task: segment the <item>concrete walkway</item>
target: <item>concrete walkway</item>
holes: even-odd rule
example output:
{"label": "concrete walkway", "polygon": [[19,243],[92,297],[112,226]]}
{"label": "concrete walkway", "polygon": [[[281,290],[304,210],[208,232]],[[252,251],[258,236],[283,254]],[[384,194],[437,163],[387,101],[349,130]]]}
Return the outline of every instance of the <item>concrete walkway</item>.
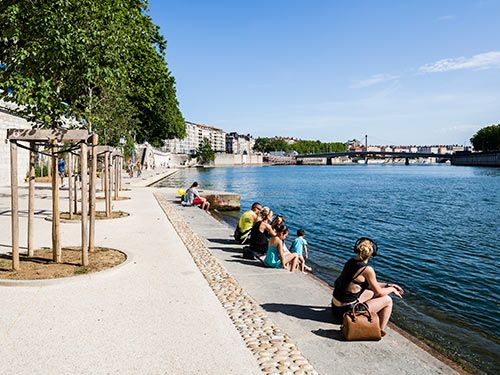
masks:
{"label": "concrete walkway", "polygon": [[[5,374],[139,374],[260,374],[259,367],[182,243],[153,196],[151,188],[135,188],[122,194],[132,199],[113,202],[114,208],[130,212],[130,217],[97,222],[96,245],[116,248],[133,255],[133,262],[115,271],[75,278],[70,282],[61,280],[60,284],[44,286],[0,287],[1,304],[0,309],[0,373]],[[38,186],[36,193],[36,247],[50,246],[50,223],[43,218],[50,213],[50,191],[47,186]],[[10,252],[10,190],[6,187],[0,189],[0,252]],[[62,223],[62,246],[79,246],[80,224]],[[25,246],[26,214],[21,212],[21,246]],[[27,188],[21,188],[20,208],[25,211]],[[65,209],[68,202],[61,200],[60,206]],[[103,203],[98,201],[98,209],[103,209]]]}
{"label": "concrete walkway", "polygon": [[[208,247],[230,274],[236,279],[241,287],[257,301],[279,327],[291,337],[302,353],[320,374],[454,374],[454,370],[425,351],[392,329],[388,328],[388,335],[380,342],[346,342],[342,340],[338,325],[332,324],[331,313],[329,306],[331,299],[331,288],[312,277],[299,273],[290,273],[284,270],[276,270],[263,267],[258,261],[244,260],[241,255],[241,246],[235,245],[231,235],[233,230],[195,207],[182,207],[176,204],[178,211],[190,225],[194,232],[207,240]],[[161,189],[173,203],[177,200],[173,189]]]}

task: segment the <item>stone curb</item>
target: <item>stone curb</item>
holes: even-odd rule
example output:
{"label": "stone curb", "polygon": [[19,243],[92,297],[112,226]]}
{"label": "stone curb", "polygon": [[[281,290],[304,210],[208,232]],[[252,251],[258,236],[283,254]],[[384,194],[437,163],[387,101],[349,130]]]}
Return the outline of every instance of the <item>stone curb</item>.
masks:
{"label": "stone curb", "polygon": [[193,259],[229,316],[231,320],[243,339],[247,347],[255,357],[261,370],[266,374],[299,375],[310,374],[317,375],[318,373],[298,349],[296,345],[287,334],[280,329],[267,315],[257,302],[244,291],[238,283],[225,269],[212,254],[206,245],[205,241],[194,233],[172,204],[167,201],[165,194],[154,193],[155,197],[190,253]]}
{"label": "stone curb", "polygon": [[134,264],[135,264],[133,255],[122,250],[118,250],[126,255],[126,260],[114,267],[101,271],[89,274],[50,279],[30,280],[16,280],[0,279],[0,286],[11,287],[16,287],[20,286],[27,287],[35,287],[67,284],[82,281],[90,281],[114,275],[115,273],[120,272],[125,268]]}
{"label": "stone curb", "polygon": [[132,187],[148,187],[158,182],[163,179],[172,175],[177,172],[177,169],[173,169],[166,172],[163,172],[153,176],[146,178],[144,178],[138,181],[132,181],[128,183]]}

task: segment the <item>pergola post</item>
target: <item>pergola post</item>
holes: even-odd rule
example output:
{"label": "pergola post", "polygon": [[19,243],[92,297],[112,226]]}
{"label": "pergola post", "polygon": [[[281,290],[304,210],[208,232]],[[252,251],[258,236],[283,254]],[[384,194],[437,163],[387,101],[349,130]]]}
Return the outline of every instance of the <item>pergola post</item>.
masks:
{"label": "pergola post", "polygon": [[11,218],[12,262],[12,270],[20,270],[19,255],[19,224],[18,201],[18,182],[17,159],[17,141],[10,141],[11,183]]}
{"label": "pergola post", "polygon": [[105,204],[106,216],[108,219],[111,215],[111,206],[110,175],[110,157],[111,153],[106,151],[104,159],[105,163],[104,170],[105,168]]}
{"label": "pergola post", "polygon": [[68,173],[68,186],[69,198],[68,196],[69,202],[69,219],[72,220],[73,218],[73,165],[73,155],[71,151],[70,151],[68,155],[68,169],[67,167]]}
{"label": "pergola post", "polygon": [[50,179],[52,176],[52,159],[53,158],[49,157],[47,159],[47,175]]}
{"label": "pergola post", "polygon": [[119,174],[118,182],[119,180],[118,190],[121,191],[122,189],[122,180],[123,162],[123,157],[120,157],[119,160],[119,171],[118,176]]}
{"label": "pergola post", "polygon": [[118,199],[119,191],[119,181],[118,177],[119,171],[119,161],[118,156],[115,156],[114,161],[114,183],[113,188],[114,186],[114,199],[116,200]]}
{"label": "pergola post", "polygon": [[100,191],[104,193],[105,193],[105,168],[103,163],[102,165],[100,177],[100,184],[101,186]]}
{"label": "pergola post", "polygon": [[89,264],[87,223],[88,217],[88,204],[87,197],[88,199],[87,182],[88,173],[87,158],[87,145],[83,142],[80,147],[80,158],[81,180],[81,234],[82,256],[82,266],[86,266]]}
{"label": "pergola post", "polygon": [[74,174],[73,193],[73,197],[74,213],[76,214],[78,211],[78,179],[79,177],[78,170],[77,166],[78,162],[77,158],[75,156],[73,164],[74,168]]}
{"label": "pergola post", "polygon": [[30,142],[29,172],[28,179],[29,188],[28,199],[28,226],[27,231],[28,236],[27,240],[28,256],[30,257],[34,257],[34,231],[33,227],[34,217],[34,210],[35,188],[35,142]]}
{"label": "pergola post", "polygon": [[53,260],[57,263],[62,263],[62,254],[60,240],[60,223],[59,200],[59,179],[58,172],[57,153],[56,155],[57,149],[56,142],[53,142],[51,161],[52,183],[52,212],[52,240]]}
{"label": "pergola post", "polygon": [[98,138],[97,134],[93,134],[91,142],[91,167],[89,193],[90,197],[90,212],[89,235],[89,252],[94,252],[95,248],[95,217],[96,195],[96,183],[97,175],[96,177],[97,169],[97,151],[96,147],[98,142]]}

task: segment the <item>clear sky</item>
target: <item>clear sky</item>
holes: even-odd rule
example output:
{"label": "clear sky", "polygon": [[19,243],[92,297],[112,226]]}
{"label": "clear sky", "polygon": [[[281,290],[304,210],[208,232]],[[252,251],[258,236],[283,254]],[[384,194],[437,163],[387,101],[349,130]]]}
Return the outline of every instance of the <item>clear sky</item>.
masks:
{"label": "clear sky", "polygon": [[402,0],[386,1],[358,0],[150,0],[150,15],[168,40],[167,61],[176,81],[180,106],[186,120],[214,125],[225,130],[262,136],[280,135],[327,141],[344,141],[369,135],[369,144],[462,144],[483,126],[500,123],[500,0]]}

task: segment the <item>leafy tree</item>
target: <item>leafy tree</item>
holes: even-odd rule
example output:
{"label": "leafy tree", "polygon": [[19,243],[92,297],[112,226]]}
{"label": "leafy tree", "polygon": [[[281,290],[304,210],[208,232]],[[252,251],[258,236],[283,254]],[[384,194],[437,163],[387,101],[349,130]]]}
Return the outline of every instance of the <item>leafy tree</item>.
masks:
{"label": "leafy tree", "polygon": [[500,124],[485,127],[479,130],[470,140],[475,150],[482,151],[491,151],[500,150]]}
{"label": "leafy tree", "polygon": [[165,60],[165,41],[147,13],[147,0],[35,0],[31,1],[3,0],[0,5],[0,61],[4,67],[0,72],[0,87],[5,90],[0,95],[5,100],[15,102],[21,106],[17,109],[21,114],[39,122],[44,127],[58,127],[62,118],[72,116],[83,120],[81,126],[94,128],[107,143],[115,144],[120,135],[130,138],[135,132],[143,139],[155,144],[165,137],[183,136],[185,131],[175,92],[175,82],[168,69]]}
{"label": "leafy tree", "polygon": [[257,138],[255,143],[254,150],[258,152],[285,151],[295,151],[300,154],[313,153],[336,152],[344,152],[347,148],[344,143],[338,142],[324,143],[318,140],[299,140],[292,144],[289,144],[284,140],[273,138]]}
{"label": "leafy tree", "polygon": [[196,151],[196,156],[200,164],[209,164],[209,163],[214,161],[215,159],[215,153],[212,148],[211,144],[208,138],[204,137],[200,145]]}

